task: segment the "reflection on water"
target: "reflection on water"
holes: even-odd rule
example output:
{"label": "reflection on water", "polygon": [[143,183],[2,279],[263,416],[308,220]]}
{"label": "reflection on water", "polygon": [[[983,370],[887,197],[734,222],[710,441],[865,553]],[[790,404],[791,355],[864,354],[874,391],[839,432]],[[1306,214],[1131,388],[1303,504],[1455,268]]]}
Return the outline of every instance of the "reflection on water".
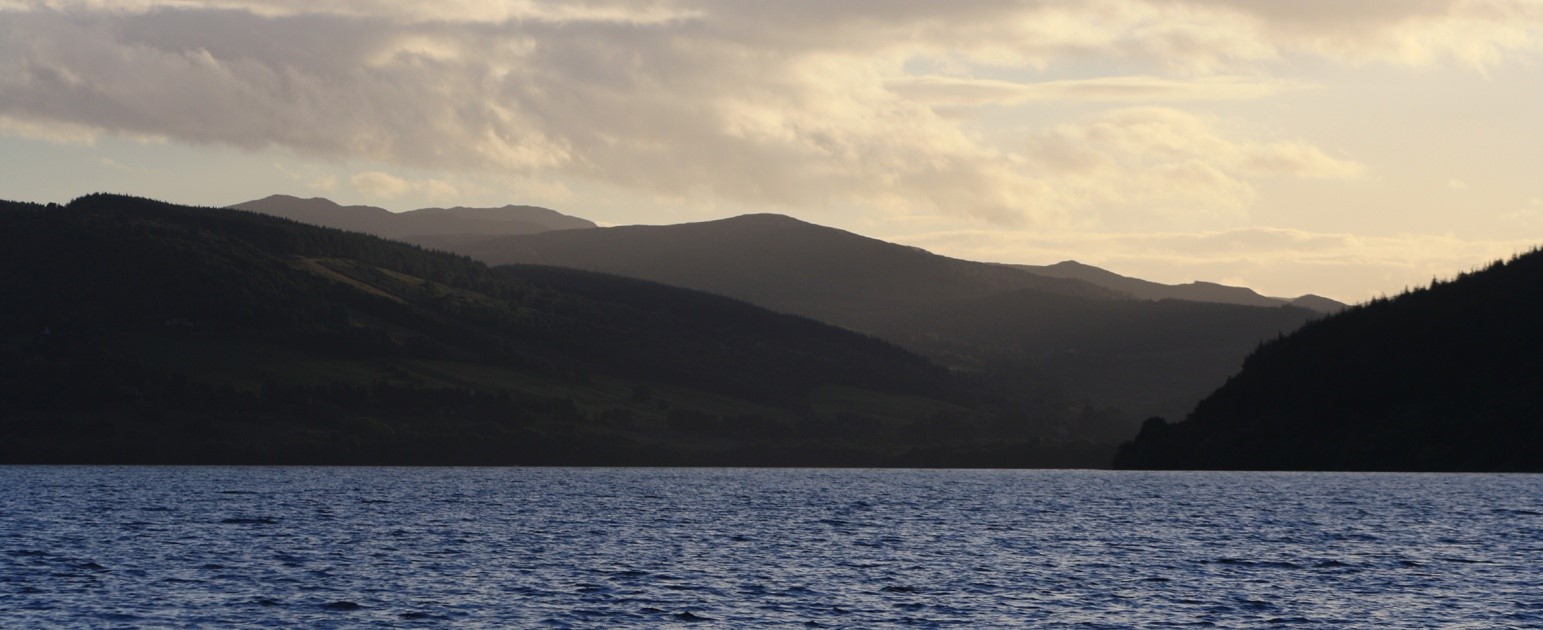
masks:
{"label": "reflection on water", "polygon": [[322,625],[432,626],[446,624],[601,626],[660,624],[853,626],[900,625],[1147,627],[1541,627],[1543,618],[1543,476],[985,471],[0,467],[0,627],[69,625],[129,626]]}

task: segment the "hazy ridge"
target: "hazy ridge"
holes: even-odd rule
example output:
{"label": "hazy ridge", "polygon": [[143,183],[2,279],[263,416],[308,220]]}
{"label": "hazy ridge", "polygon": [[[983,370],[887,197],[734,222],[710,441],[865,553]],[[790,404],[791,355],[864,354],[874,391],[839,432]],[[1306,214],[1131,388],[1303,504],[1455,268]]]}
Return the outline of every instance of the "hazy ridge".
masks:
{"label": "hazy ridge", "polygon": [[1309,294],[1292,298],[1268,297],[1244,287],[1234,287],[1211,282],[1197,281],[1176,285],[1164,284],[1121,275],[1096,267],[1073,261],[1065,261],[1049,265],[1010,265],[1037,275],[1080,280],[1115,290],[1143,300],[1159,300],[1170,299],[1256,306],[1296,306],[1324,313],[1334,312],[1346,308],[1345,304],[1325,297]]}

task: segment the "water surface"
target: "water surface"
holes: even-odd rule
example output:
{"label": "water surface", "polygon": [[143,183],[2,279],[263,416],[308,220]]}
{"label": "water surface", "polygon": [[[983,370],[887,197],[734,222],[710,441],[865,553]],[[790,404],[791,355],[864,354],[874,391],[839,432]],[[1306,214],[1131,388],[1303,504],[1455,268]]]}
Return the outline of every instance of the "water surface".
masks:
{"label": "water surface", "polygon": [[1145,473],[1089,471],[865,471],[859,470],[0,467],[0,627],[85,626],[417,626],[464,625],[590,627],[698,623],[710,626],[869,627],[891,625],[946,626],[1322,628],[1543,627],[1543,475],[1443,475],[1296,473]]}

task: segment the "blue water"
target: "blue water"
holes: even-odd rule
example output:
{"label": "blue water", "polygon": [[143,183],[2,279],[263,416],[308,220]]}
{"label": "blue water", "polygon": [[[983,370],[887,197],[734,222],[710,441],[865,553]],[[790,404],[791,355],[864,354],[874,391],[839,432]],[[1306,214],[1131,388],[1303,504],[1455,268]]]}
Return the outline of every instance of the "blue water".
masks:
{"label": "blue water", "polygon": [[1543,627],[1543,476],[968,471],[0,467],[0,627],[440,626],[445,625],[604,627],[647,625],[865,627],[899,625],[942,626],[1322,628]]}

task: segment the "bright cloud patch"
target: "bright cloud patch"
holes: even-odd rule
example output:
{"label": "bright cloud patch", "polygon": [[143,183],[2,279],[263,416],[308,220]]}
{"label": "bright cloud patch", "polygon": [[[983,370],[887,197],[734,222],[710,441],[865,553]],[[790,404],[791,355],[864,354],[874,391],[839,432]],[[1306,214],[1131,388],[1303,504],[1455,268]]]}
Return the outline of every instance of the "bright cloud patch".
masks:
{"label": "bright cloud patch", "polygon": [[440,200],[453,199],[457,191],[455,186],[443,180],[437,179],[409,180],[379,171],[369,171],[356,174],[350,178],[350,184],[357,190],[371,197],[382,199],[396,199],[412,193],[432,200]]}
{"label": "bright cloud patch", "polygon": [[1104,102],[1171,102],[1256,99],[1303,87],[1294,83],[1250,77],[1224,76],[1183,79],[1149,76],[1125,76],[1026,83],[929,75],[899,77],[886,82],[887,87],[901,95],[930,105],[945,106],[1011,105],[1051,101]]}
{"label": "bright cloud patch", "polygon": [[[1165,107],[1112,110],[1080,123],[1066,124],[1033,136],[1025,144],[1025,155],[1036,170],[1050,174],[1063,194],[1085,207],[1127,209],[1139,206],[1141,213],[1166,215],[1172,219],[1199,218],[1241,214],[1257,195],[1249,180],[1258,177],[1299,177],[1341,179],[1359,177],[1366,168],[1357,162],[1330,156],[1315,147],[1296,142],[1241,142],[1226,138],[1203,118]],[[1127,224],[1141,217],[1125,216],[1121,222]]]}

